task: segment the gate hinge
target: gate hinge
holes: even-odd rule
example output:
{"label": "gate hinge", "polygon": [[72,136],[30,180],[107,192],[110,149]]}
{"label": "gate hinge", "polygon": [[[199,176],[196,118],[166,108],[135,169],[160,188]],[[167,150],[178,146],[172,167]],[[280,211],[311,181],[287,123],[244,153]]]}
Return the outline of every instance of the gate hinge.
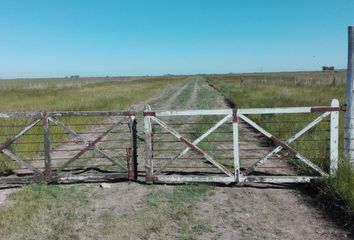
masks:
{"label": "gate hinge", "polygon": [[346,112],[347,108],[346,110],[347,107],[347,104],[345,104],[340,107],[340,111]]}

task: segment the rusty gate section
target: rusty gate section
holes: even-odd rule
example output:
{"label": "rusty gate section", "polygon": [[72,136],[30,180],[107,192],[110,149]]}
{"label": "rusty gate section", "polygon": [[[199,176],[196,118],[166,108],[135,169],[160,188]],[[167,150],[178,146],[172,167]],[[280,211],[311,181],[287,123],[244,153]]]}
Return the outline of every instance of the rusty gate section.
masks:
{"label": "rusty gate section", "polygon": [[135,180],[137,175],[136,122],[135,113],[129,112],[94,112],[90,111],[84,112],[24,112],[0,113],[0,183],[5,184],[15,184],[44,181],[50,183],[63,183],[78,182],[128,180]]}
{"label": "rusty gate section", "polygon": [[190,182],[210,182],[237,183],[256,182],[285,183],[308,182],[312,179],[336,173],[338,162],[338,136],[339,114],[340,109],[338,100],[333,99],[330,106],[274,108],[222,109],[212,110],[160,111],[152,111],[148,106],[144,113],[146,152],[146,182],[169,182],[173,183]]}

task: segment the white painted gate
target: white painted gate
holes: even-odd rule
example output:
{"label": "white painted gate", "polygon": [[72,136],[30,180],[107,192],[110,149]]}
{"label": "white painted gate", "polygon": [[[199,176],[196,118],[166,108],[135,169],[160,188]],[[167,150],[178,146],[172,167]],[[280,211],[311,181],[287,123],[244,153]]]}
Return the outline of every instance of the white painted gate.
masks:
{"label": "white painted gate", "polygon": [[[263,182],[280,183],[309,182],[311,179],[334,174],[337,168],[338,154],[338,135],[339,113],[340,109],[338,100],[333,99],[330,106],[275,108],[253,108],[175,111],[153,111],[148,107],[144,113],[146,152],[146,180],[150,182],[219,182],[228,183]],[[288,136],[279,137],[258,121],[268,117],[278,124],[288,123],[292,125],[289,129],[293,129],[299,126],[297,131]],[[268,143],[267,147],[250,148],[263,141]],[[304,141],[301,146],[310,146],[302,150],[293,143]],[[322,160],[318,161],[313,155],[318,150]],[[317,129],[321,122],[330,129],[321,128]],[[255,136],[248,145],[245,139]],[[318,142],[319,149],[314,149],[315,144],[309,141]],[[285,121],[283,116],[290,116],[291,121]],[[324,146],[322,141],[329,145],[328,152]],[[300,120],[294,120],[294,116],[300,117]],[[305,154],[301,151],[308,151],[312,154]],[[274,169],[277,171],[269,171],[263,169]],[[281,121],[274,121],[274,119],[281,119]],[[313,137],[307,139],[307,135]],[[278,169],[286,169],[282,172]],[[306,116],[310,118],[305,121]]]}

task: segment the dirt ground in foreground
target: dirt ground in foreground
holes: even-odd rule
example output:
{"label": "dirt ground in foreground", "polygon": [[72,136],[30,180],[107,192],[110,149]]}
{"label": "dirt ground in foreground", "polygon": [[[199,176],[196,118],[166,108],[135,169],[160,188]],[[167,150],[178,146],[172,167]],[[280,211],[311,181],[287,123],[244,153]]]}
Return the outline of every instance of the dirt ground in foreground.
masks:
{"label": "dirt ground in foreground", "polygon": [[[198,239],[228,239],[232,240],[243,239],[314,239],[322,240],[339,239],[352,239],[350,233],[339,226],[329,217],[318,208],[314,199],[291,186],[278,186],[274,185],[256,184],[258,185],[238,186],[216,186],[206,199],[201,199],[197,202],[198,210],[198,219],[210,225],[210,230],[199,236]],[[81,185],[88,193],[96,199],[93,204],[89,209],[96,212],[104,211],[108,210],[118,215],[131,214],[137,211],[145,205],[144,199],[150,190],[148,186],[135,183],[129,183],[123,182],[111,184],[111,189],[101,189],[98,184]],[[158,191],[172,191],[176,186],[166,185],[157,185]]]}
{"label": "dirt ground in foreground", "polygon": [[230,187],[218,187],[214,189],[215,193],[206,201],[201,203],[200,214],[207,219],[211,219],[213,228],[215,232],[201,236],[201,239],[342,239],[349,238],[349,233],[341,229],[318,209],[313,206],[314,200],[310,197],[303,194],[298,190],[287,187],[263,185],[256,185],[252,186]]}

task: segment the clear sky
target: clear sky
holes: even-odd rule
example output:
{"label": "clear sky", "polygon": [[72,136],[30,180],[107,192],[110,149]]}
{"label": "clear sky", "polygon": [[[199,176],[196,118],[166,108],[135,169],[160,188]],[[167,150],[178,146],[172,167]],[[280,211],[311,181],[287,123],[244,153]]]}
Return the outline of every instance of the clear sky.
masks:
{"label": "clear sky", "polygon": [[346,68],[347,60],[347,27],[354,24],[354,0],[236,0],[82,0],[0,0],[0,78],[62,76],[78,74],[82,76],[183,74],[270,71],[318,70],[324,65],[332,65],[338,68]]}

